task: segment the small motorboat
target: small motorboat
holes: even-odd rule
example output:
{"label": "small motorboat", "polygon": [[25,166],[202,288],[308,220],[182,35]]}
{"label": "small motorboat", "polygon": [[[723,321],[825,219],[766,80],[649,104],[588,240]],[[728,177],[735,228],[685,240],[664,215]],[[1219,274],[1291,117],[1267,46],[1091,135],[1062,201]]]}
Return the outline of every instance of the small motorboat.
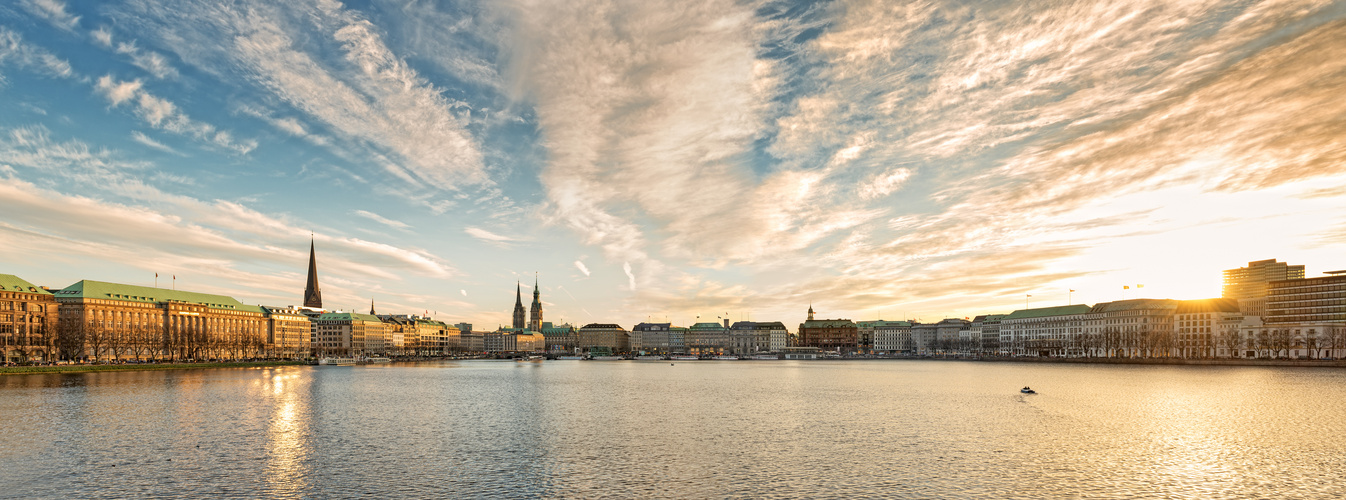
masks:
{"label": "small motorboat", "polygon": [[1024,386],[1020,391],[1021,393],[1026,394],[1036,394],[1036,391],[1027,386]]}

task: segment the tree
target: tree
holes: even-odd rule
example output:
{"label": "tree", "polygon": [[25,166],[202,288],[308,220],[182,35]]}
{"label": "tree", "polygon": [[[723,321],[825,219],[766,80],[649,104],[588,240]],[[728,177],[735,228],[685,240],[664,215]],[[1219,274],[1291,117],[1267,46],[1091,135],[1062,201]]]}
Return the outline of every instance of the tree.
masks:
{"label": "tree", "polygon": [[100,321],[95,321],[90,323],[89,327],[85,330],[85,339],[87,348],[86,354],[90,356],[96,361],[102,361],[104,351],[108,345],[109,329]]}
{"label": "tree", "polygon": [[1220,333],[1219,344],[1225,347],[1228,351],[1228,358],[1236,357],[1235,354],[1239,347],[1241,338],[1237,329],[1230,329]]}
{"label": "tree", "polygon": [[1272,338],[1268,330],[1262,329],[1255,336],[1255,340],[1256,350],[1259,357],[1269,357],[1269,353],[1264,353],[1272,348]]}
{"label": "tree", "polygon": [[1337,358],[1336,350],[1340,348],[1342,340],[1342,333],[1337,327],[1333,326],[1325,327],[1322,333],[1322,339],[1321,344],[1325,346],[1328,351],[1327,357],[1332,358]]}

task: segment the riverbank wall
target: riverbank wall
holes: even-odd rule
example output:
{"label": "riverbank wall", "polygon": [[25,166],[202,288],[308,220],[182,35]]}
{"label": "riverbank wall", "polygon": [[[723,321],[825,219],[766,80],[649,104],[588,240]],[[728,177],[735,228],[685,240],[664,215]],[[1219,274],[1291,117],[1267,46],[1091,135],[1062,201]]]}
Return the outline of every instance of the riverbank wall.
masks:
{"label": "riverbank wall", "polygon": [[0,367],[0,375],[7,375],[85,373],[120,371],[173,370],[219,368],[244,368],[297,365],[305,365],[304,361],[266,361],[264,362],[232,362],[210,363],[147,363],[139,364],[135,363],[127,364],[79,364],[44,366],[18,366]]}

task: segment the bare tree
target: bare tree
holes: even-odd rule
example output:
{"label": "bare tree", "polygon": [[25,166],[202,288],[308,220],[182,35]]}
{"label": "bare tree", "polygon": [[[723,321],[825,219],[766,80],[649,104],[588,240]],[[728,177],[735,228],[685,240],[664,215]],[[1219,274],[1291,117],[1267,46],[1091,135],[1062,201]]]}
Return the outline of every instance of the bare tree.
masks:
{"label": "bare tree", "polygon": [[102,321],[94,321],[85,329],[85,341],[87,348],[87,353],[92,356],[95,361],[102,361],[104,352],[108,345],[109,329]]}
{"label": "bare tree", "polygon": [[1224,346],[1228,351],[1228,357],[1233,358],[1240,345],[1241,338],[1237,329],[1225,330],[1220,335],[1219,344]]}
{"label": "bare tree", "polygon": [[1335,359],[1337,356],[1336,352],[1340,347],[1342,340],[1342,335],[1340,330],[1334,326],[1325,327],[1322,333],[1322,339],[1321,344],[1329,351],[1326,357]]}

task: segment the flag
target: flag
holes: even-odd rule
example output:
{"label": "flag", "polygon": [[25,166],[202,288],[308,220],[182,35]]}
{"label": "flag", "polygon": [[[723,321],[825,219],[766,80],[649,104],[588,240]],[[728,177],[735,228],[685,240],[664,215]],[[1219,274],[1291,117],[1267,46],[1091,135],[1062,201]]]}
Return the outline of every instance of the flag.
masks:
{"label": "flag", "polygon": [[1125,290],[1130,288],[1129,286],[1125,286],[1124,284],[1123,289]]}
{"label": "flag", "polygon": [[1075,289],[1071,289],[1068,291],[1072,293],[1076,291]]}
{"label": "flag", "polygon": [[159,277],[159,273],[156,272],[155,275],[156,279],[157,278]]}
{"label": "flag", "polygon": [[1031,296],[1033,295],[1030,294],[1026,295],[1026,297],[1033,297]]}
{"label": "flag", "polygon": [[1143,288],[1144,285],[1143,284],[1139,284],[1135,287],[1138,288]]}

